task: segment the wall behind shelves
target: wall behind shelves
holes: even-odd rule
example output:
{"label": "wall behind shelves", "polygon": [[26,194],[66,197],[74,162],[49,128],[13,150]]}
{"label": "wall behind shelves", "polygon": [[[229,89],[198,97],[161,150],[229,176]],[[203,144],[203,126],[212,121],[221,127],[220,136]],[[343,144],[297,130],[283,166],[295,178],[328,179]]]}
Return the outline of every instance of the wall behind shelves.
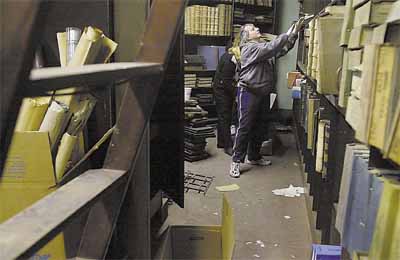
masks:
{"label": "wall behind shelves", "polygon": [[[277,77],[276,88],[278,95],[278,101],[279,109],[292,110],[292,95],[291,90],[287,88],[287,82],[286,75],[288,71],[296,70],[297,52],[297,42],[296,46],[285,56],[277,60]],[[278,3],[277,20],[278,18],[277,34],[285,33],[288,29],[293,21],[297,20],[299,16],[299,12],[300,6],[298,1],[290,0],[279,0]]]}

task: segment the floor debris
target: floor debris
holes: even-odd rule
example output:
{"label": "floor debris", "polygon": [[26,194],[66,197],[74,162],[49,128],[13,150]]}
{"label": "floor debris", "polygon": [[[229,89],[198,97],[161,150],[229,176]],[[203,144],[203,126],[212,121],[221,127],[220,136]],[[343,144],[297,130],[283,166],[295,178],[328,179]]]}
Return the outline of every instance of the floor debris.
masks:
{"label": "floor debris", "polygon": [[285,219],[291,219],[291,217],[289,216],[284,216]]}
{"label": "floor debris", "polygon": [[255,242],[263,248],[265,247],[265,244],[260,240],[258,240]]}
{"label": "floor debris", "polygon": [[216,190],[222,192],[235,191],[240,189],[239,185],[235,184],[230,184],[232,185],[218,186],[217,185]]}
{"label": "floor debris", "polygon": [[288,188],[278,189],[272,190],[272,192],[273,194],[278,196],[293,197],[300,197],[302,193],[303,195],[305,192],[303,187],[296,187],[291,184],[290,185]]}
{"label": "floor debris", "polygon": [[257,254],[252,255],[257,258],[259,258],[261,257]]}

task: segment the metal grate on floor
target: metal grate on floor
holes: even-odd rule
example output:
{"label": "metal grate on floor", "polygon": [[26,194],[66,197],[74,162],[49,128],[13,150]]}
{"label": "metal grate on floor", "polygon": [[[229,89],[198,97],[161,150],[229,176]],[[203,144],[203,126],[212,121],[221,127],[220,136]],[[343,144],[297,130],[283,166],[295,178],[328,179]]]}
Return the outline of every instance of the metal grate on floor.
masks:
{"label": "metal grate on floor", "polygon": [[196,174],[190,171],[185,171],[184,184],[185,192],[193,191],[194,192],[200,193],[204,195],[206,195],[206,193],[215,177],[211,177],[202,175]]}

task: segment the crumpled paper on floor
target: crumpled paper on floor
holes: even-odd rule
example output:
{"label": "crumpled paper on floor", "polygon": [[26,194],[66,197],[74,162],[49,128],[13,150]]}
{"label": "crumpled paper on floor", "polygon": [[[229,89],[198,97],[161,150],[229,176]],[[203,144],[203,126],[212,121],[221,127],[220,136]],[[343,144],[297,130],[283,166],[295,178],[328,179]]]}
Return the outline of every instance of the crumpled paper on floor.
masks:
{"label": "crumpled paper on floor", "polygon": [[234,191],[238,190],[241,188],[236,184],[230,184],[232,185],[221,186],[217,186],[216,189],[217,190],[221,192]]}
{"label": "crumpled paper on floor", "polygon": [[300,197],[302,193],[303,195],[305,192],[303,187],[296,187],[290,184],[291,185],[287,188],[271,190],[273,191],[271,192],[275,195],[289,197]]}

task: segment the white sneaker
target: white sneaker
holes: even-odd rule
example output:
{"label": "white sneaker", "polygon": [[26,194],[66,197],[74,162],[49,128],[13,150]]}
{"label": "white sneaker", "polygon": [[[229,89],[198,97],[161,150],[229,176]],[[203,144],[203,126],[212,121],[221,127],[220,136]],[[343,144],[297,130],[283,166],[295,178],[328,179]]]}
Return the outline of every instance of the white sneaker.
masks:
{"label": "white sneaker", "polygon": [[273,163],[269,160],[267,160],[263,158],[262,158],[258,160],[250,160],[246,159],[246,163],[248,164],[262,166],[268,166],[272,164]]}
{"label": "white sneaker", "polygon": [[231,164],[230,175],[231,177],[236,178],[240,177],[240,163],[232,162]]}

